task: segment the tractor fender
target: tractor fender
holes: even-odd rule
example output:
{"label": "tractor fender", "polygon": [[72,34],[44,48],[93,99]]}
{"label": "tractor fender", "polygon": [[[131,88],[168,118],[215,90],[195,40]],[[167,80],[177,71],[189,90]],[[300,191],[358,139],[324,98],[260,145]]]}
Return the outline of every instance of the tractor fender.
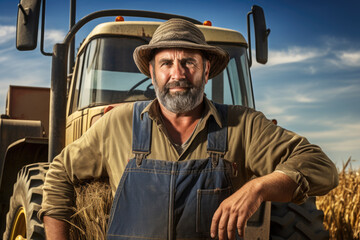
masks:
{"label": "tractor fender", "polygon": [[26,165],[39,162],[48,162],[48,138],[32,137],[27,137],[22,139],[18,140],[10,145],[7,149],[4,158],[2,172],[0,182],[0,224],[1,222],[0,230],[0,234],[4,232],[5,228],[5,220],[6,214],[9,209],[9,200],[12,194],[13,188],[17,178],[17,173]]}

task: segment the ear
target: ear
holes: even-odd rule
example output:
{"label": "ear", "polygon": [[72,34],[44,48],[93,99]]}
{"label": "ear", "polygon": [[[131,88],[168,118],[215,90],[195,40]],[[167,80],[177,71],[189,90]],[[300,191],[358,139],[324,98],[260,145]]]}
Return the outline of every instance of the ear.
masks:
{"label": "ear", "polygon": [[206,60],[205,68],[204,72],[205,78],[205,83],[209,82],[208,81],[210,68],[210,61],[208,60]]}
{"label": "ear", "polygon": [[152,81],[153,86],[154,84],[154,80],[153,71],[153,67],[151,63],[149,61],[149,70]]}

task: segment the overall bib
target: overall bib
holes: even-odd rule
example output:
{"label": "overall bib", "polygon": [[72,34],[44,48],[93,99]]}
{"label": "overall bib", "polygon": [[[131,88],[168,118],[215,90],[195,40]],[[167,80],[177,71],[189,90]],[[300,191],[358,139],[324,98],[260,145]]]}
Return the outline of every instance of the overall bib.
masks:
{"label": "overall bib", "polygon": [[222,158],[227,149],[227,106],[216,104],[217,110],[221,113],[223,128],[220,128],[213,117],[209,117],[208,134],[208,143],[207,150],[210,158],[204,159],[196,159],[178,162],[150,159],[146,157],[150,152],[152,123],[146,111],[141,119],[140,114],[150,102],[138,102],[134,104],[133,121],[133,138],[132,149],[135,155],[134,159],[129,160],[116,192],[111,211],[107,239],[210,239],[210,228],[213,215],[221,202],[233,192],[230,176],[234,173],[231,164]]}

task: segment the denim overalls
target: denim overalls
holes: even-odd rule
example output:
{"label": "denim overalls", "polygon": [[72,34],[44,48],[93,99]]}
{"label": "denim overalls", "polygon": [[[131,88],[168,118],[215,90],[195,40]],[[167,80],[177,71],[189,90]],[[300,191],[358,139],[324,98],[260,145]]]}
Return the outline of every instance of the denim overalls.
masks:
{"label": "denim overalls", "polygon": [[223,129],[219,127],[212,115],[209,119],[208,132],[208,143],[207,150],[210,157],[206,159],[197,159],[177,162],[151,159],[146,157],[151,151],[151,137],[152,123],[146,111],[141,119],[140,114],[150,102],[138,102],[134,104],[133,121],[133,138],[132,149],[136,158],[129,160],[118,187],[111,210],[107,239],[210,239],[210,228],[213,215],[221,202],[233,192],[232,185],[230,179],[233,169],[230,163],[221,158],[227,150],[227,105],[215,105],[222,118]]}

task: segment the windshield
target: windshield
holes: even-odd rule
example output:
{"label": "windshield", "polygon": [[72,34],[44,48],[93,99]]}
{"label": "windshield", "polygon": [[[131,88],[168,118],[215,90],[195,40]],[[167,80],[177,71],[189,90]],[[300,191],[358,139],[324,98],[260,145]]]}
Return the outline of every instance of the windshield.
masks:
{"label": "windshield", "polygon": [[[136,47],[147,43],[146,39],[138,38],[116,37],[103,37],[93,39],[82,53],[78,57],[77,69],[75,71],[74,95],[72,93],[72,105],[69,113],[92,106],[105,105],[116,103],[143,100],[150,100],[155,98],[155,93],[150,79],[138,71],[133,59],[133,52]],[[247,61],[246,48],[242,46],[226,45],[217,45],[227,50],[230,56],[230,61],[226,69],[219,75],[209,81],[205,88],[205,93],[209,99],[219,103],[232,104],[254,107],[249,69]]]}
{"label": "windshield", "polygon": [[246,52],[246,48],[242,46],[230,45],[225,45],[213,44],[222,48],[228,52],[230,57],[230,61],[224,71],[214,78],[209,80],[205,87],[205,92],[208,98],[216,102],[221,103],[247,106],[252,108],[256,107],[254,105],[252,87],[251,80]]}

